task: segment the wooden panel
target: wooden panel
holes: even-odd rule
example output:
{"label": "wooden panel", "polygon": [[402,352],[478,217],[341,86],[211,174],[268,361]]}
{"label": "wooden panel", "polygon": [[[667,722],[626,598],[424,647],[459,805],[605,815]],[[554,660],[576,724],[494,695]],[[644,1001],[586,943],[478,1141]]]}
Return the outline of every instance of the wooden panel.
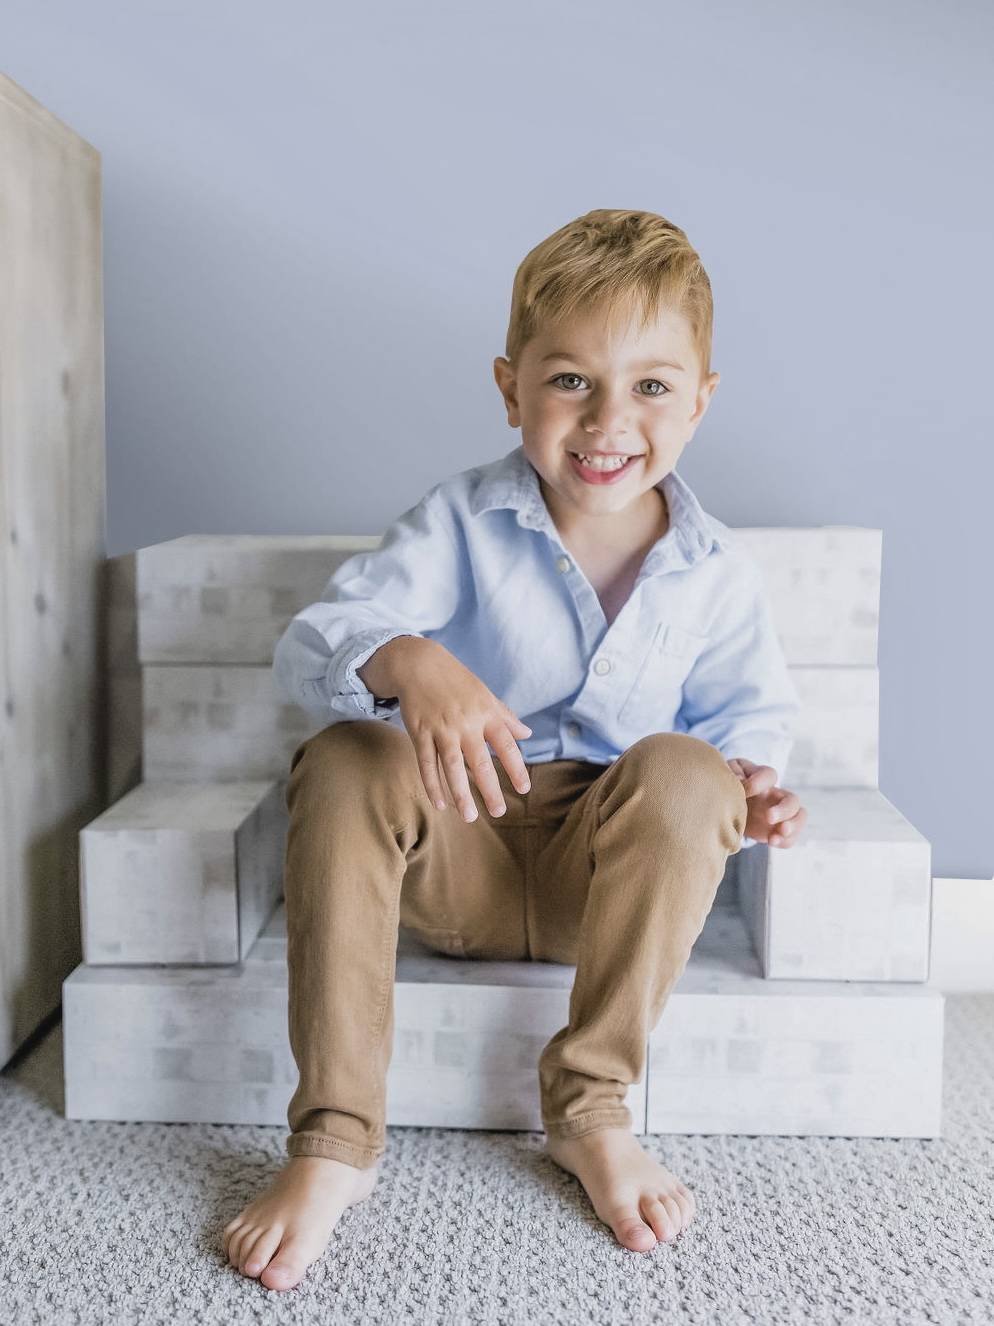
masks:
{"label": "wooden panel", "polygon": [[[189,535],[147,547],[137,551],[140,656],[142,663],[271,663],[274,647],[294,614],[321,597],[330,575],[353,553],[378,547],[381,536],[231,536]],[[877,529],[849,526],[805,528],[742,527],[733,533],[763,572],[785,657],[790,665],[874,666],[877,654],[882,532]]]}
{"label": "wooden panel", "polygon": [[798,842],[786,852],[757,843],[733,856],[739,901],[766,978],[898,981],[928,980],[931,883],[931,845],[877,788],[806,787],[800,795],[809,817]]}
{"label": "wooden panel", "polygon": [[142,670],[138,660],[136,590],[136,557],[134,551],[105,560],[104,565],[104,598],[107,616],[105,665],[107,681],[108,703],[105,718],[105,742],[107,754],[106,802],[110,805],[142,782]]}
{"label": "wooden panel", "polygon": [[80,837],[81,899],[84,960],[89,964],[212,963],[236,962],[244,958],[270,916],[281,892],[287,822],[283,784],[276,781],[234,782],[144,782],[126,794],[83,830]]}
{"label": "wooden panel", "polygon": [[101,174],[99,153],[9,79],[0,74],[0,1062],[4,1062],[60,1000],[61,981],[80,959],[77,834],[103,807],[100,567],[105,551],[104,379],[101,244]]}
{"label": "wooden panel", "polygon": [[[635,1132],[940,1136],[944,997],[918,984],[763,981],[742,919],[729,907],[712,911],[647,1045],[647,1068],[626,1094]],[[297,1076],[286,1033],[287,983],[285,909],[281,905],[244,963],[226,967],[78,967],[65,982],[66,1117],[78,1118],[286,1125],[286,1110]],[[566,1022],[574,967],[558,963],[478,961],[435,954],[402,926],[397,947],[394,1038],[386,1082],[387,1126],[541,1130],[536,1065],[544,1043]]]}
{"label": "wooden panel", "polygon": [[294,614],[311,602],[319,599],[330,576],[350,555],[379,546],[380,536],[229,536],[189,535],[137,550],[136,583],[139,624],[139,656],[142,663],[226,662],[271,664],[275,644]]}
{"label": "wooden panel", "polygon": [[[286,701],[277,689],[272,669],[258,665],[144,665],[143,775],[149,779],[197,779],[286,778],[295,746],[327,724]],[[790,670],[803,705],[796,722],[794,747],[780,781],[784,787],[877,786],[878,672],[876,668],[799,667]],[[400,711],[386,721],[403,728]]]}

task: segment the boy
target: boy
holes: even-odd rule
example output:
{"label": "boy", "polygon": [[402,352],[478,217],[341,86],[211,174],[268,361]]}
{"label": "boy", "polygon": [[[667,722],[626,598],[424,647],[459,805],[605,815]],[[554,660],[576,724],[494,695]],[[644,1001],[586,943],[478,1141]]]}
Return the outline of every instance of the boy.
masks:
{"label": "boy", "polygon": [[568,1024],[548,1042],[538,1063],[542,1116],[551,1158],[578,1178],[621,1245],[642,1252],[676,1236],[695,1215],[692,1191],[641,1148],[622,1098],[643,1072],[645,1043],[701,931],[730,854],[756,841],[792,846],[807,818],[795,794],[776,785],[792,745],[791,721],[799,706],[756,568],[723,523],[706,514],[673,467],[703,416],[720,377],[710,369],[712,306],[709,279],[682,229],[653,213],[598,209],[561,228],[529,253],[516,273],[506,351],[493,365],[510,426],[522,429],[521,448],[441,482],[390,527],[377,550],[352,556],[332,576],[321,600],[298,613],[276,646],[273,669],[285,694],[327,724],[294,752],[286,795],[290,817],[284,876],[288,938],[290,1041],[301,1078],[288,1110],[290,1161],[268,1189],[224,1228],[228,1262],[275,1290],[292,1287],[321,1254],[341,1213],[371,1193],[385,1144],[385,1077],[391,1051],[397,924],[407,925],[435,950],[464,957],[558,961],[577,965]]}

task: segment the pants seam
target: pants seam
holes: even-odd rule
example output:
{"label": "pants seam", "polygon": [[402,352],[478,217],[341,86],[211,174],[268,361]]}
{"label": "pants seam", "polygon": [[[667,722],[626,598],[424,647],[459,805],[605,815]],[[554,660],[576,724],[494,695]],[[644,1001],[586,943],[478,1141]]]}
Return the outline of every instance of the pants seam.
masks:
{"label": "pants seam", "polygon": [[562,1135],[576,1131],[588,1122],[604,1121],[609,1124],[614,1123],[628,1124],[630,1117],[630,1111],[626,1105],[614,1107],[601,1107],[586,1111],[562,1121],[543,1120],[543,1127],[547,1133]]}
{"label": "pants seam", "polygon": [[310,1151],[292,1149],[297,1138],[301,1147],[324,1149],[338,1149],[375,1161],[383,1152],[383,1148],[373,1148],[347,1142],[341,1139],[328,1136],[317,1137],[312,1134],[294,1134],[288,1139],[287,1150],[289,1155],[301,1155],[314,1154]]}

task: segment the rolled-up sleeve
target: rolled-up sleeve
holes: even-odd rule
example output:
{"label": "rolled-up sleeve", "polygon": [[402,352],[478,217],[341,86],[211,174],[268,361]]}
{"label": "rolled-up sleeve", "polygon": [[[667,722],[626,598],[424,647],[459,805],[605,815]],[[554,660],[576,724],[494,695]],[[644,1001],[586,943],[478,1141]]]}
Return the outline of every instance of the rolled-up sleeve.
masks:
{"label": "rolled-up sleeve", "polygon": [[[685,682],[676,727],[716,746],[727,761],[738,756],[775,769],[779,782],[793,746],[796,717],[802,706],[780,644],[764,580],[758,566],[750,559],[741,562],[741,570],[713,623],[714,640],[697,659]],[[745,837],[742,846],[750,846],[755,840]]]}
{"label": "rolled-up sleeve", "polygon": [[353,718],[389,718],[398,708],[397,698],[381,700],[373,695],[356,672],[384,643],[400,635],[424,636],[447,625],[457,610],[463,583],[458,536],[451,513],[436,487],[389,526],[377,548],[349,556],[332,574],[318,601],[297,612],[277,642],[272,660],[276,686],[283,696],[326,724]]}

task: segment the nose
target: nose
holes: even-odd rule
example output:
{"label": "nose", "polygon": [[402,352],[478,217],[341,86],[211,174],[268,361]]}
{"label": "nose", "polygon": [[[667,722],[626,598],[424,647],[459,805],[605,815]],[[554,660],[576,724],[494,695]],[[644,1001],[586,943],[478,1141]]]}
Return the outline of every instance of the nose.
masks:
{"label": "nose", "polygon": [[589,399],[588,408],[582,421],[583,429],[588,433],[601,435],[605,443],[611,444],[618,441],[628,434],[627,403],[621,395],[608,392],[595,393]]}

